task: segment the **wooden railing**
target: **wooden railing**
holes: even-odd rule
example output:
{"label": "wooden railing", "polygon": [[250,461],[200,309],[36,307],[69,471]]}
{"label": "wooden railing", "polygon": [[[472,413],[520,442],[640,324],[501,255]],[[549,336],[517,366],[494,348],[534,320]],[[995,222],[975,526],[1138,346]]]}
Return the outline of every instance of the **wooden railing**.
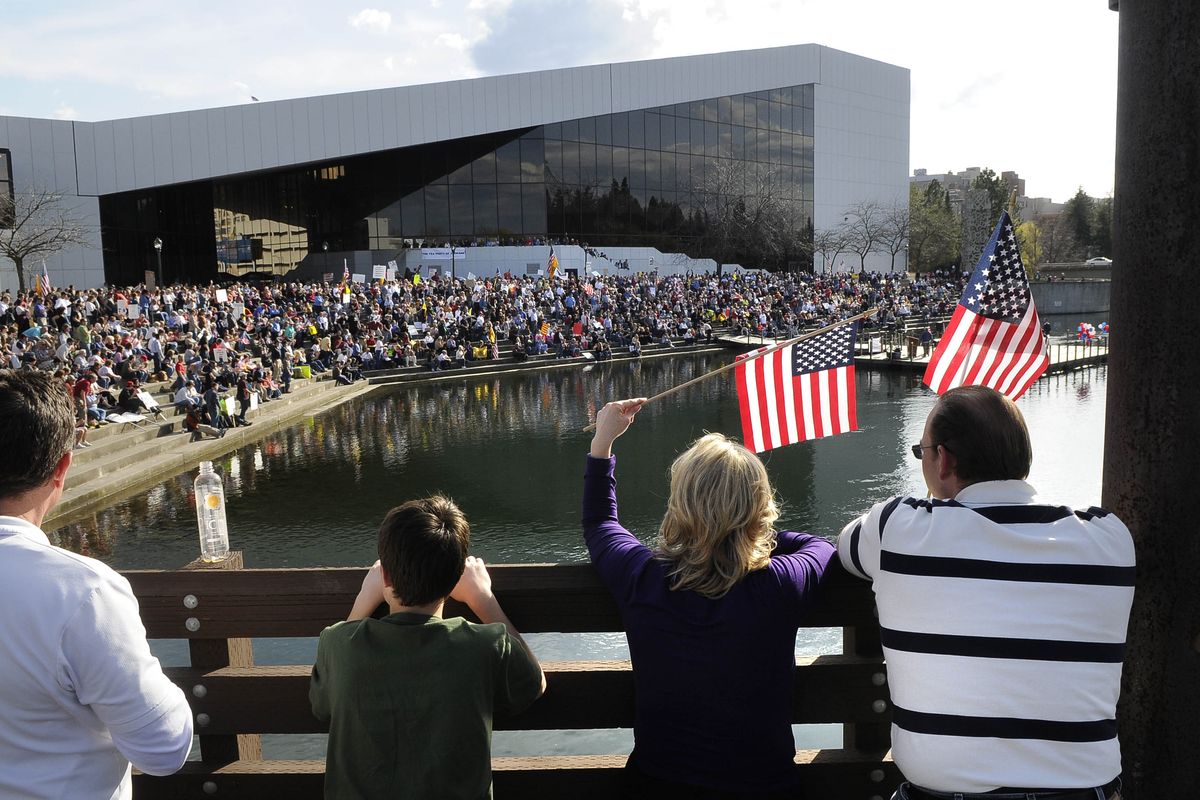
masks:
{"label": "wooden railing", "polygon": [[[259,734],[318,734],[327,728],[312,716],[308,700],[310,665],[254,666],[250,637],[314,637],[349,611],[364,575],[363,569],[240,569],[240,553],[219,568],[124,572],[134,588],[149,638],[187,640],[192,666],[166,671],[185,692],[193,709],[202,758],[170,777],[134,776],[135,798],[321,798],[325,765],[319,760],[263,760]],[[794,723],[839,723],[844,727],[843,748],[799,751],[796,757],[808,796],[849,800],[886,799],[901,778],[888,756],[890,707],[870,587],[834,568],[819,604],[805,621],[809,627],[838,627],[844,630],[843,654],[800,659],[795,672]],[[590,632],[623,630],[616,606],[589,565],[503,565],[490,567],[494,590],[516,626],[524,632]],[[495,719],[496,730],[547,730],[632,728],[634,709],[633,676],[628,662],[546,662],[548,693],[523,714]],[[618,796],[624,756],[494,757],[494,790],[496,798],[610,798]],[[451,601],[446,615],[470,614]]]}

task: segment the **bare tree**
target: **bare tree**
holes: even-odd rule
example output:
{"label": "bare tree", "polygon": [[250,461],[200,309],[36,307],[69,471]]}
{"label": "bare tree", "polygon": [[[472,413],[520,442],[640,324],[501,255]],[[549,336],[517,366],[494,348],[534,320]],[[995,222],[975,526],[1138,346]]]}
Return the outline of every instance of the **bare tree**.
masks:
{"label": "bare tree", "polygon": [[717,260],[718,264],[726,262],[739,262],[749,266],[785,267],[791,261],[806,261],[811,266],[812,250],[808,233],[808,221],[796,219],[794,202],[784,198],[778,176],[772,171],[747,171],[740,162],[720,160],[696,186],[696,212],[699,218],[695,227],[702,253]]}
{"label": "bare tree", "polygon": [[69,247],[90,244],[88,227],[76,215],[74,209],[66,206],[64,194],[44,189],[33,189],[25,192],[17,192],[11,197],[0,195],[0,255],[12,261],[17,271],[19,290],[23,292],[27,287],[26,263],[37,258],[44,258]]}
{"label": "bare tree", "polygon": [[911,219],[909,205],[898,200],[885,208],[883,212],[883,219],[879,234],[879,242],[883,251],[889,253],[891,257],[890,271],[895,272],[895,263],[897,255],[908,248],[911,228]]}
{"label": "bare tree", "polygon": [[846,212],[846,226],[849,237],[849,249],[860,256],[860,269],[865,269],[865,259],[868,254],[878,249],[880,244],[885,222],[885,213],[880,205],[872,201],[864,201],[851,206]]}
{"label": "bare tree", "polygon": [[844,226],[833,227],[835,228],[823,229],[814,234],[814,252],[822,255],[824,265],[829,265],[829,272],[834,271],[838,256],[849,249],[848,234]]}

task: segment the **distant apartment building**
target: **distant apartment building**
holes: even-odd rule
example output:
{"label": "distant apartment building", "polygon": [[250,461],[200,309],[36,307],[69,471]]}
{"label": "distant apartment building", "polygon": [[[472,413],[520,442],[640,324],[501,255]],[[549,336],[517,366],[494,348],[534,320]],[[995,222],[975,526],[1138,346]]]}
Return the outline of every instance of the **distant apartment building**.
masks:
{"label": "distant apartment building", "polygon": [[[916,186],[924,190],[935,181],[948,192],[952,206],[957,213],[962,214],[964,201],[972,183],[984,169],[979,167],[969,167],[961,172],[931,173],[922,168],[915,169],[909,179],[910,185]],[[1017,204],[1022,216],[1027,219],[1056,215],[1064,208],[1064,203],[1056,203],[1052,199],[1043,197],[1027,197],[1026,192],[1026,182],[1016,171],[1003,171],[998,174],[1008,185],[1010,189],[1017,189]]]}

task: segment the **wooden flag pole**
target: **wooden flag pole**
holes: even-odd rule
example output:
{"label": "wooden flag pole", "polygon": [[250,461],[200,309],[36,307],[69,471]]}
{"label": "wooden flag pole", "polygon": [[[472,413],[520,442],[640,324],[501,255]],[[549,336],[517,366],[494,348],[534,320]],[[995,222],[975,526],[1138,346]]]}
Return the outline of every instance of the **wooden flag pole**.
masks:
{"label": "wooden flag pole", "polygon": [[[821,335],[841,326],[872,316],[878,312],[880,308],[875,308],[816,330],[771,346],[745,358],[740,359],[666,390],[648,398],[643,405],[656,401],[698,383],[709,379],[726,372],[740,365],[764,356],[783,348]],[[593,431],[597,425],[593,422],[584,428],[584,432]]]}

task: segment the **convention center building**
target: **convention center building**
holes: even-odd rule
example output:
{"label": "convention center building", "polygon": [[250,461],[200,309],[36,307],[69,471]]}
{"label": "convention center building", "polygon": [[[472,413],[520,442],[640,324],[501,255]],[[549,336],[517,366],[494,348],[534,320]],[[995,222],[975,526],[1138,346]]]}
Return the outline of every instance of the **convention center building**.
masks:
{"label": "convention center building", "polygon": [[[138,284],[161,268],[165,281],[205,281],[233,275],[306,277],[342,271],[343,258],[354,266],[400,260],[415,249],[451,244],[508,248],[574,242],[606,253],[671,252],[704,259],[704,227],[719,194],[769,192],[781,201],[801,236],[838,225],[857,202],[907,203],[911,77],[907,69],[814,44],[552,70],[93,122],[0,117],[0,192],[55,191],[88,227],[90,242],[47,259],[52,284],[83,286]],[[0,288],[16,288],[15,270],[7,261],[0,264]]]}

